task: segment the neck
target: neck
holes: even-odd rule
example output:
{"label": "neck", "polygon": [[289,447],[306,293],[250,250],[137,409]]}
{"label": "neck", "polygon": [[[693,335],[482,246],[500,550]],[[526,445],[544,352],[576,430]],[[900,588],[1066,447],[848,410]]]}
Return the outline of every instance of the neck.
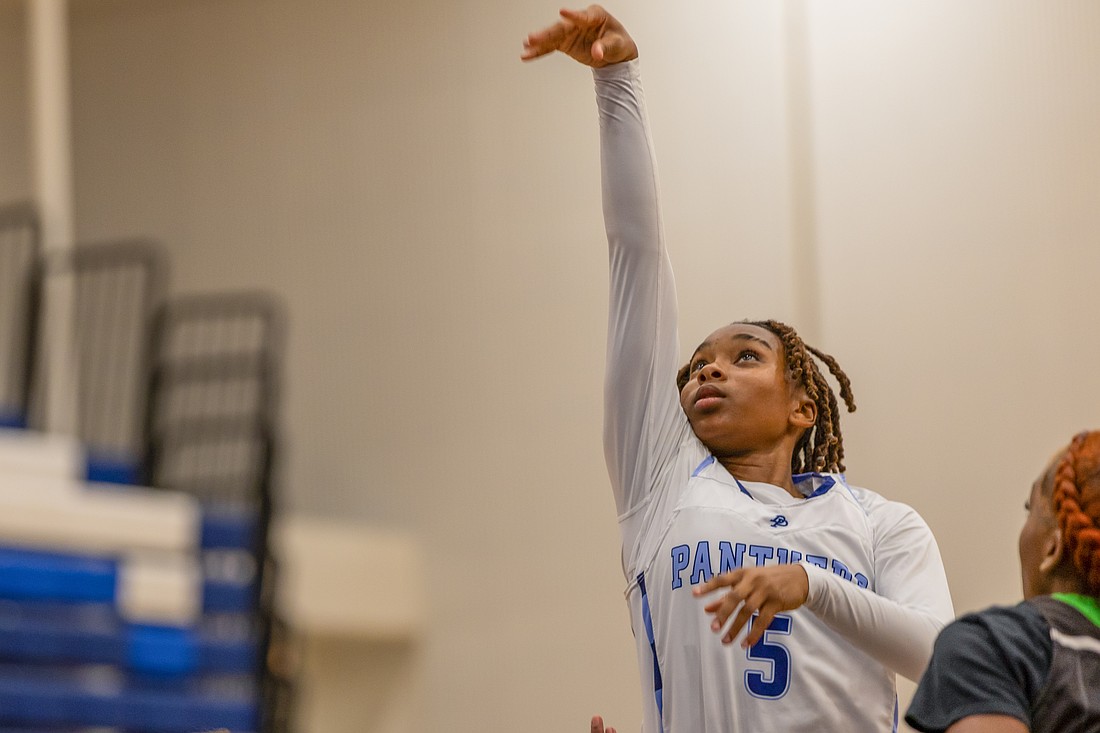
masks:
{"label": "neck", "polygon": [[1062,556],[1055,566],[1050,568],[1040,567],[1040,575],[1035,581],[1030,596],[1025,593],[1025,597],[1029,597],[1037,595],[1051,595],[1057,593],[1066,593],[1086,595],[1093,595],[1085,579],[1068,558]]}
{"label": "neck", "polygon": [[801,498],[801,494],[794,486],[791,470],[791,453],[778,452],[778,454],[762,454],[756,453],[745,455],[715,456],[716,460],[734,477],[742,481],[766,483],[781,487],[793,496]]}
{"label": "neck", "polygon": [[1075,573],[1071,575],[1059,576],[1052,578],[1048,588],[1046,594],[1050,595],[1056,593],[1069,593],[1090,596],[1094,595],[1085,582]]}

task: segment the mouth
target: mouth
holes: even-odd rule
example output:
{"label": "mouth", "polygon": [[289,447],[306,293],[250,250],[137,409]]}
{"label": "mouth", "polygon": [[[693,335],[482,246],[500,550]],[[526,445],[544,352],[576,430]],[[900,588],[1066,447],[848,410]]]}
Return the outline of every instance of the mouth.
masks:
{"label": "mouth", "polygon": [[706,408],[714,405],[724,398],[724,394],[716,387],[709,385],[703,385],[696,393],[694,399],[694,405],[698,408]]}

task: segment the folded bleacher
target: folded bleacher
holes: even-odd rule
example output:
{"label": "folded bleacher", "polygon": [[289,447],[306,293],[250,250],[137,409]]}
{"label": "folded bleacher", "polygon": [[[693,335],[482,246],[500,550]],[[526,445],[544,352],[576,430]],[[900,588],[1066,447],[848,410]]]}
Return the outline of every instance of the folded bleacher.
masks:
{"label": "folded bleacher", "polygon": [[[271,603],[278,568],[267,546],[275,446],[275,406],[280,315],[274,302],[256,295],[165,298],[166,266],[153,243],[129,242],[77,247],[69,261],[41,264],[33,207],[0,207],[0,732],[90,730],[185,732],[216,729],[262,733],[289,730],[289,674],[278,648],[287,635]],[[42,279],[62,270],[75,275],[78,403],[77,436],[63,437],[36,430],[36,335]]]}

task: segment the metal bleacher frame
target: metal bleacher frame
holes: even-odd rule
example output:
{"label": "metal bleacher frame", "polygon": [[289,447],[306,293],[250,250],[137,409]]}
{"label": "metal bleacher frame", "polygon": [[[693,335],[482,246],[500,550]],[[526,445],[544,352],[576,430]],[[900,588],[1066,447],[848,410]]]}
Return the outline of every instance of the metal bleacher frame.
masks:
{"label": "metal bleacher frame", "polygon": [[41,290],[41,226],[35,209],[29,202],[0,206],[0,336],[12,335],[0,340],[0,426],[25,428],[30,410],[37,340]]}
{"label": "metal bleacher frame", "polygon": [[[286,623],[276,614],[274,589],[278,568],[269,548],[269,529],[274,509],[273,484],[278,449],[277,416],[279,371],[285,318],[278,301],[261,293],[199,295],[166,299],[167,265],[157,245],[144,239],[82,245],[46,261],[41,250],[39,221],[32,204],[0,205],[0,427],[23,429],[34,424],[40,367],[36,351],[45,282],[55,272],[74,275],[79,392],[77,435],[89,454],[87,479],[139,484],[189,495],[201,506],[203,563],[221,553],[248,552],[255,561],[247,605],[255,627],[255,683],[259,718],[255,733],[284,733],[291,729],[295,652]],[[0,658],[0,678],[23,675],[20,659],[32,660],[53,643],[50,636],[65,625],[65,610],[52,607],[50,598],[19,600],[9,594],[0,603],[0,636],[29,656]],[[78,671],[50,671],[39,662],[25,666],[26,687],[38,713],[6,724],[27,726],[34,719],[56,731],[56,725],[70,725],[59,711],[97,708],[99,699],[50,701],[52,683]],[[8,578],[26,572],[28,556],[61,578],[70,564],[96,568],[98,603],[113,591],[106,580],[124,560],[78,556],[0,547],[0,564],[13,569]],[[218,586],[205,579],[202,599],[205,608],[235,607],[230,585],[226,602],[210,595]],[[224,325],[235,317],[258,323],[257,337],[238,341],[241,331]],[[199,331],[198,350],[180,347],[173,339],[188,328]],[[98,666],[124,653],[96,640]],[[77,613],[82,621],[110,627],[110,618],[90,609]],[[27,704],[0,685],[0,707]],[[188,403],[188,391],[208,392],[207,402]],[[221,456],[220,461],[187,461],[192,456]],[[180,395],[194,410],[177,410]],[[163,642],[164,632],[154,632],[156,645]],[[211,466],[225,473],[210,475]],[[234,450],[242,442],[250,448]]]}
{"label": "metal bleacher frame", "polygon": [[[272,733],[289,729],[293,681],[285,666],[289,631],[274,609],[277,563],[269,549],[269,531],[274,508],[272,485],[277,445],[278,364],[283,344],[284,316],[276,300],[262,293],[220,293],[179,297],[164,303],[157,313],[150,334],[150,374],[145,427],[145,483],[195,494],[206,506],[216,507],[220,503],[255,508],[257,523],[250,543],[257,563],[256,606],[261,629],[263,731]],[[254,386],[253,397],[234,411],[226,408],[225,392],[243,381]],[[206,445],[206,461],[175,461],[189,449],[201,451]],[[233,442],[251,442],[255,450],[242,452],[229,450]],[[202,468],[212,466],[230,469],[223,475],[203,474]],[[250,321],[253,338],[245,339]],[[191,470],[178,471],[180,464]]]}
{"label": "metal bleacher frame", "polygon": [[146,442],[144,435],[149,378],[149,336],[154,316],[162,305],[167,279],[167,264],[159,247],[149,240],[135,239],[82,245],[73,250],[70,261],[76,288],[75,331],[78,345],[79,365],[78,435],[89,452],[89,479],[128,483],[140,483]]}

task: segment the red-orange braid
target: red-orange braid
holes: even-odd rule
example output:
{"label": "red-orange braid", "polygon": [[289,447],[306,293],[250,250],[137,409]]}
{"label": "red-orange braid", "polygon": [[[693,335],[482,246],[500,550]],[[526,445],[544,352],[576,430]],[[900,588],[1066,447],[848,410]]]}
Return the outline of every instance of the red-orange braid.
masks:
{"label": "red-orange braid", "polygon": [[1075,436],[1056,467],[1053,484],[1052,502],[1062,533],[1067,553],[1094,595],[1100,595],[1100,495],[1100,432],[1083,432]]}

